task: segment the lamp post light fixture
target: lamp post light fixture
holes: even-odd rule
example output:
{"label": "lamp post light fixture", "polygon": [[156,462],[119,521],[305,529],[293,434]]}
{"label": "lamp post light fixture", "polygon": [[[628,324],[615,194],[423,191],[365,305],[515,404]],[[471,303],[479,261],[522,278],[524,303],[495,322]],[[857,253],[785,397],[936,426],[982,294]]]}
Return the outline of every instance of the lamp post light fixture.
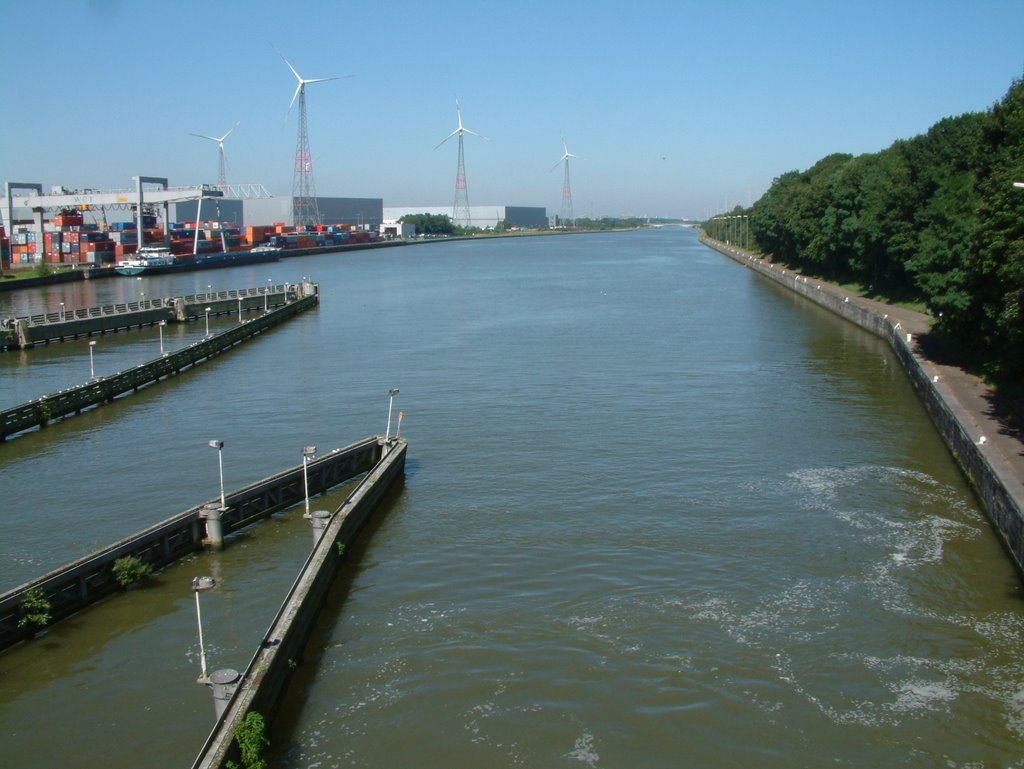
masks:
{"label": "lamp post light fixture", "polygon": [[220,485],[220,490],[221,508],[226,509],[224,486],[224,482],[222,458],[222,450],[224,446],[224,442],[220,440],[209,440],[208,445],[212,448],[217,449],[219,473]]}
{"label": "lamp post light fixture", "polygon": [[95,379],[94,366],[94,358],[93,349],[97,343],[94,339],[89,342],[90,368],[90,377],[93,381]]}
{"label": "lamp post light fixture", "polygon": [[309,497],[308,474],[308,462],[315,458],[316,450],[316,446],[306,446],[302,448],[303,462],[304,496],[305,494],[305,509],[304,518],[311,519]]}
{"label": "lamp post light fixture", "polygon": [[163,334],[163,330],[166,325],[167,321],[162,319],[158,324],[159,334],[160,350],[160,354],[162,358],[165,354],[164,349]]}
{"label": "lamp post light fixture", "polygon": [[210,334],[209,329],[209,315],[211,308],[206,306],[205,311],[206,335],[208,338]]}
{"label": "lamp post light fixture", "polygon": [[389,402],[388,417],[385,441],[389,440],[390,436],[390,425],[392,410],[393,398],[400,393],[399,388],[391,388],[389,391]]}
{"label": "lamp post light fixture", "polygon": [[195,600],[200,653],[201,673],[198,683],[204,684],[208,682],[208,679],[202,628],[199,593],[206,590],[212,589],[216,584],[215,578],[208,576],[196,576],[192,581],[191,586],[195,594]]}

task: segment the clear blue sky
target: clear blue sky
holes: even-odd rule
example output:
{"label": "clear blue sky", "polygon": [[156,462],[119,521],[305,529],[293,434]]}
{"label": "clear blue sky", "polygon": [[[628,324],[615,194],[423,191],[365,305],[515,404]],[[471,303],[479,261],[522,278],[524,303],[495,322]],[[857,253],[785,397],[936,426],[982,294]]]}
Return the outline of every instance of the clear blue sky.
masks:
{"label": "clear blue sky", "polygon": [[55,0],[6,4],[0,54],[3,119],[0,123],[0,179],[102,189],[127,188],[133,175],[167,176],[174,185],[217,181],[216,145],[188,134],[220,135],[241,121],[227,141],[230,182],[259,182],[276,194],[290,194],[298,114],[284,117],[296,83],[274,48],[280,50],[304,77],[351,75],[348,79],[312,85],[308,92],[309,131],[317,190],[320,195],[382,197],[386,207],[452,203],[457,142],[433,149],[456,126],[454,99],[460,97],[465,125],[489,139],[465,138],[470,204],[543,205],[556,214],[561,204],[560,134],[580,158],[571,168],[576,215],[702,216],[757,199],[782,172],[807,168],[829,152],[870,153],[922,132],[943,117],[988,109],[1024,71],[1024,4],[1021,0],[958,2],[939,0],[611,1],[419,2],[362,3],[237,1]]}

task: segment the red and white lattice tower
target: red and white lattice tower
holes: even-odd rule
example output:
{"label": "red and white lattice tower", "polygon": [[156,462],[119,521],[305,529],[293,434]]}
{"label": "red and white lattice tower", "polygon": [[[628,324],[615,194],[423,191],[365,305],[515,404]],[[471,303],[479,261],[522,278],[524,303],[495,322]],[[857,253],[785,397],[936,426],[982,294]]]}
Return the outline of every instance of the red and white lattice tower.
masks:
{"label": "red and white lattice tower", "polygon": [[564,164],[564,172],[561,213],[560,222],[563,227],[571,227],[575,225],[573,211],[569,164],[569,158],[576,158],[577,156],[569,153],[564,138],[562,138],[564,154],[557,163],[550,169],[553,170],[560,164]]}
{"label": "red and white lattice tower", "polygon": [[463,126],[461,118],[460,102],[456,98],[456,106],[458,123],[457,128],[436,146],[435,150],[454,136],[458,136],[458,161],[455,184],[455,192],[452,219],[454,224],[461,227],[471,227],[471,214],[469,204],[465,169],[463,137],[466,133],[482,138],[487,138]]}
{"label": "red and white lattice tower", "polygon": [[299,110],[297,143],[294,161],[292,196],[293,212],[293,222],[294,226],[322,224],[316,196],[312,164],[312,157],[308,136],[305,90],[303,88],[299,95]]}
{"label": "red and white lattice tower", "polygon": [[307,124],[306,95],[306,85],[313,83],[339,79],[338,77],[303,79],[286,59],[282,56],[297,81],[297,86],[288,110],[289,114],[297,98],[299,106],[298,135],[294,163],[292,199],[293,203],[293,222],[295,226],[321,224],[313,176],[312,157],[309,142]]}

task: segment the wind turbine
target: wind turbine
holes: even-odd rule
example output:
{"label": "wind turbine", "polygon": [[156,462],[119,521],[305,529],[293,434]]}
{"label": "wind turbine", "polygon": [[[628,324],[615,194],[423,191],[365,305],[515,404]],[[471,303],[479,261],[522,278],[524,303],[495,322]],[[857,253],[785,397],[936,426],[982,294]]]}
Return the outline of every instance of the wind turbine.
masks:
{"label": "wind turbine", "polygon": [[574,226],[574,222],[571,187],[570,182],[569,159],[574,158],[581,159],[568,151],[564,137],[562,137],[563,151],[563,156],[552,167],[549,172],[554,170],[560,164],[564,164],[564,175],[562,199],[561,218],[563,226]]}
{"label": "wind turbine", "polygon": [[486,140],[487,138],[465,127],[462,122],[459,101],[456,97],[457,127],[434,148],[436,150],[450,139],[456,136],[458,137],[458,160],[453,208],[453,223],[459,226],[468,227],[471,223],[471,217],[469,205],[464,162],[463,136],[467,133]]}
{"label": "wind turbine", "polygon": [[320,224],[320,213],[318,207],[312,171],[312,156],[309,144],[307,125],[306,98],[306,86],[315,83],[341,79],[339,76],[320,78],[303,78],[281,53],[282,58],[297,80],[297,85],[286,115],[286,120],[298,98],[299,105],[299,119],[297,143],[294,163],[293,184],[293,224],[297,226],[307,224]]}
{"label": "wind turbine", "polygon": [[224,142],[237,126],[240,122],[238,122],[226,133],[220,137],[216,137],[192,133],[190,135],[217,142],[219,151],[219,170],[218,185],[223,194],[227,196],[227,183],[226,176],[227,164],[224,146]]}

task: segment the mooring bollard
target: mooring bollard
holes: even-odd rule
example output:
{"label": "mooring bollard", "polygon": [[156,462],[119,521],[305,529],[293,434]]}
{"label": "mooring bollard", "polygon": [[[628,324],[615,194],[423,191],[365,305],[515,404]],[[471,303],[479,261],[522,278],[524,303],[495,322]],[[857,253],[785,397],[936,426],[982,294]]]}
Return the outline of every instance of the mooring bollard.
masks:
{"label": "mooring bollard", "polygon": [[317,510],[312,512],[310,520],[313,534],[313,543],[314,547],[318,544],[331,520],[332,516],[331,512],[324,510]]}
{"label": "mooring bollard", "polygon": [[212,691],[216,718],[218,722],[226,709],[228,703],[236,690],[241,676],[236,670],[228,668],[215,671],[209,677],[209,685]]}
{"label": "mooring bollard", "polygon": [[224,509],[215,505],[209,504],[204,506],[200,513],[200,518],[206,521],[206,528],[207,540],[211,548],[218,551],[223,549],[223,540],[221,518],[221,514]]}

